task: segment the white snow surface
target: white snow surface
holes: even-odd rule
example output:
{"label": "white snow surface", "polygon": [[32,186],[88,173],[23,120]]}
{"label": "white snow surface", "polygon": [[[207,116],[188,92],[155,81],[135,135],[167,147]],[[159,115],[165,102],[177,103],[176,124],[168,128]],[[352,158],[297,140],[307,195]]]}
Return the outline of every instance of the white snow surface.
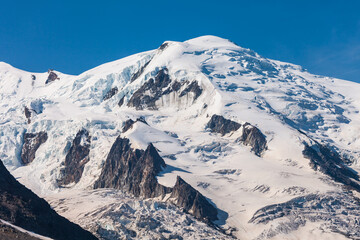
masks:
{"label": "white snow surface", "polygon": [[[132,148],[145,149],[149,143],[153,143],[168,166],[158,177],[160,184],[173,187],[177,174],[214,203],[223,213],[217,223],[225,229],[236,228],[234,235],[240,239],[257,239],[268,225],[248,223],[257,210],[268,205],[284,202],[304,194],[342,191],[329,177],[312,169],[302,154],[304,137],[297,129],[320,142],[329,143],[352,161],[352,168],[357,171],[360,166],[358,162],[360,142],[360,85],[353,82],[310,74],[299,66],[264,58],[252,51],[238,46],[227,40],[213,36],[204,36],[183,42],[168,42],[167,48],[137,54],[96,67],[77,76],[68,75],[55,71],[60,79],[45,85],[48,73],[29,73],[0,62],[0,158],[11,172],[19,181],[39,195],[51,200],[53,207],[66,217],[76,221],[75,210],[70,208],[78,190],[81,195],[77,204],[90,204],[85,196],[87,192],[96,206],[101,206],[103,201],[114,198],[112,194],[91,198],[95,193],[89,190],[100,175],[102,166],[117,136],[129,137]],[[163,97],[157,104],[158,110],[137,110],[126,106],[132,94],[163,67],[167,68],[172,81],[189,82],[196,80],[204,91],[194,102],[191,93],[181,99],[174,94]],[[251,152],[249,147],[235,142],[238,132],[222,136],[206,130],[206,124],[214,113],[240,123],[248,122],[260,129],[268,141],[268,149],[261,158]],[[80,182],[67,188],[59,188],[57,184],[66,154],[77,132],[84,127],[91,135],[90,161],[86,164]],[[22,166],[20,157],[24,132],[46,131],[49,139],[37,150],[35,160],[27,166]],[[303,239],[305,233],[307,239],[339,239],[339,234],[320,228],[321,223],[311,222],[287,235],[276,235],[272,239]],[[144,117],[149,125],[137,121],[129,131],[122,133],[123,121]],[[135,81],[130,82],[131,76],[149,60],[151,60],[141,75]],[[24,114],[24,106],[37,110],[28,124]],[[113,86],[120,90],[109,100],[103,101],[103,97]],[[85,218],[87,209],[83,209],[82,216],[78,223],[87,227],[93,220]],[[125,95],[125,102],[120,108],[117,103]],[[96,210],[89,206],[88,212]],[[62,197],[68,193],[73,197]],[[69,209],[60,208],[65,204]],[[60,199],[66,202],[60,204]]]}

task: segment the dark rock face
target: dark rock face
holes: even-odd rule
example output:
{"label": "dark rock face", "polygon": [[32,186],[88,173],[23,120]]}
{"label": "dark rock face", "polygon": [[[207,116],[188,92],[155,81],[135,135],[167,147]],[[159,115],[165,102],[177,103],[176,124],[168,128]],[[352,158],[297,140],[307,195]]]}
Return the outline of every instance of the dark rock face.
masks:
{"label": "dark rock face", "polygon": [[56,73],[54,72],[52,71],[54,70],[49,70],[48,72],[49,74],[47,79],[45,83],[46,84],[47,84],[56,80],[59,79]]}
{"label": "dark rock face", "polygon": [[147,108],[151,110],[155,110],[157,109],[155,103],[162,95],[162,89],[168,86],[171,82],[171,80],[168,74],[168,70],[166,68],[161,70],[160,70],[155,77],[150,79],[133,94],[128,103],[129,108],[130,107],[134,107],[138,110],[141,110]]}
{"label": "dark rock face", "polygon": [[183,209],[187,212],[191,214],[198,219],[208,222],[218,220],[217,216],[218,212],[216,208],[208,202],[204,196],[190,185],[184,181],[181,177],[178,176],[176,183],[173,189],[171,194],[170,199],[174,199],[173,201],[175,205]]}
{"label": "dark rock face", "polygon": [[122,131],[123,133],[127,131],[132,128],[132,127],[135,122],[136,121],[131,120],[133,119],[127,119],[129,120],[125,121],[125,123],[124,123]]}
{"label": "dark rock face", "polygon": [[108,100],[109,99],[115,95],[118,91],[118,89],[119,88],[115,87],[111,89],[104,95],[103,100],[104,101]]}
{"label": "dark rock face", "polygon": [[65,160],[65,167],[63,170],[63,175],[62,179],[57,182],[61,185],[66,185],[70,183],[75,183],[79,182],[83,172],[85,165],[89,160],[90,144],[91,138],[88,131],[85,129],[81,129],[77,134],[68,153],[67,154]]}
{"label": "dark rock face", "polygon": [[24,165],[31,163],[35,158],[36,151],[37,151],[41,144],[45,143],[47,141],[48,137],[47,133],[42,131],[43,132],[35,133],[25,133],[24,136],[24,142],[21,153],[21,160]]}
{"label": "dark rock face", "polygon": [[150,79],[133,94],[128,103],[127,106],[134,107],[138,110],[148,109],[151,110],[157,110],[156,103],[162,96],[167,95],[173,92],[179,92],[181,88],[185,88],[179,93],[179,97],[183,97],[191,92],[194,93],[193,102],[201,95],[202,91],[197,81],[181,83],[177,81],[172,82],[168,74],[168,70],[165,68],[159,71],[155,77]]}
{"label": "dark rock face", "polygon": [[261,133],[259,129],[249,123],[245,123],[244,126],[238,123],[227,119],[222,116],[214,114],[206,126],[213,132],[219,133],[223,136],[231,132],[237,131],[242,126],[242,135],[236,141],[245,144],[243,145],[251,146],[251,150],[258,156],[262,156],[261,155],[267,148],[267,143],[265,135]]}
{"label": "dark rock face", "polygon": [[207,125],[207,127],[211,129],[212,132],[220,133],[223,136],[228,133],[236,131],[241,127],[241,124],[238,123],[227,119],[222,116],[218,115],[214,114],[216,115],[213,115]]}
{"label": "dark rock face", "polygon": [[148,124],[145,119],[144,117],[140,117],[136,119],[136,121],[131,120],[133,119],[128,119],[126,122],[125,120],[122,131],[124,133],[133,127],[133,124],[137,122],[141,122],[147,125],[148,125]]}
{"label": "dark rock face", "polygon": [[235,140],[241,142],[245,145],[253,147],[251,149],[257,156],[261,156],[261,155],[267,148],[267,144],[266,137],[262,134],[260,130],[254,126],[248,123],[243,124],[243,129],[242,136]]}
{"label": "dark rock face", "polygon": [[166,43],[165,41],[158,49],[158,50],[163,51],[168,45],[167,41]]}
{"label": "dark rock face", "polygon": [[304,143],[305,146],[303,152],[304,157],[310,160],[310,166],[315,170],[319,170],[325,174],[329,176],[336,181],[344,184],[348,187],[352,188],[360,192],[360,185],[353,180],[359,181],[359,175],[345,164],[346,160],[342,159],[342,157],[335,151],[315,141],[314,140],[315,144],[310,146],[306,143]]}
{"label": "dark rock face", "polygon": [[32,116],[31,110],[27,107],[25,106],[24,112],[25,116],[27,119],[28,124],[32,123],[31,122],[31,114]]}
{"label": "dark rock face", "polygon": [[140,150],[138,149],[134,150],[130,147],[130,143],[129,139],[119,137],[116,140],[111,149],[106,160],[99,179],[95,183],[94,188],[110,188],[121,189],[132,194],[137,197],[141,196],[142,197],[149,198],[161,196],[165,196],[166,193],[170,192],[170,189],[161,185],[157,182],[156,175],[166,166],[164,161],[160,156],[152,144],[150,144],[146,150]]}
{"label": "dark rock face", "polygon": [[119,100],[118,105],[120,108],[124,103],[125,96],[124,96]]}
{"label": "dark rock face", "polygon": [[55,239],[60,240],[76,239],[83,240],[87,240],[98,239],[90,233],[84,230],[80,227],[57,214],[46,201],[40,198],[31,191],[15,180],[15,179],[7,170],[0,160],[0,218],[15,225],[32,232]]}
{"label": "dark rock face", "polygon": [[180,97],[184,96],[190,92],[194,93],[194,100],[195,100],[201,95],[202,91],[202,90],[199,86],[197,82],[198,81],[194,81],[189,85],[180,93],[179,97]]}
{"label": "dark rock face", "polygon": [[166,187],[158,183],[156,177],[166,165],[164,161],[159,155],[154,146],[150,143],[145,151],[137,149],[135,150],[131,148],[129,139],[123,138],[119,136],[113,145],[103,167],[100,177],[95,183],[94,188],[111,188],[120,189],[132,194],[137,197],[153,198],[156,197],[164,197],[167,193],[171,193],[170,201],[187,212],[193,215],[200,220],[207,222],[217,220],[217,209],[208,202],[205,197],[179,177],[178,178],[174,188]]}
{"label": "dark rock face", "polygon": [[144,64],[144,65],[140,67],[138,71],[133,74],[130,80],[130,82],[132,82],[136,80],[144,71],[151,61],[152,59],[149,60],[149,61]]}
{"label": "dark rock face", "polygon": [[26,233],[24,233],[8,225],[7,225],[0,223],[0,239],[3,240],[15,240],[13,239],[20,240],[39,240],[39,238],[37,238],[33,237]]}

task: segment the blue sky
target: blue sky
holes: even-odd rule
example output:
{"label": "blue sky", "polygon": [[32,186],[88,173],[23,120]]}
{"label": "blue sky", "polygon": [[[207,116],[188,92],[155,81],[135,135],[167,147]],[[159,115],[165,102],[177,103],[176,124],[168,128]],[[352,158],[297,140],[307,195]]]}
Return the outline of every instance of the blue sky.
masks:
{"label": "blue sky", "polygon": [[121,1],[109,0],[97,1],[67,0],[57,1],[47,0],[21,1],[2,1],[0,11],[0,61],[4,61],[18,68],[30,71],[43,72],[50,68],[71,74],[78,74],[95,66],[139,52],[154,49],[166,40],[182,41],[203,35],[214,35],[229,39],[241,46],[249,48],[266,57],[301,65],[313,73],[360,82],[360,1],[353,0],[343,1],[320,0],[266,1],[219,0],[198,1],[194,0],[170,1]]}

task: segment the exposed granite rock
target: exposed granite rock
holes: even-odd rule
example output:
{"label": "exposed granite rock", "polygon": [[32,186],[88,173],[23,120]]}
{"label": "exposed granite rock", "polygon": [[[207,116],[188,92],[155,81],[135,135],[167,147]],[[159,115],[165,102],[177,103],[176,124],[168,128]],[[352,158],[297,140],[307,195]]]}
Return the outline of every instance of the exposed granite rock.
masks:
{"label": "exposed granite rock", "polygon": [[118,105],[120,108],[124,103],[125,96],[124,96],[119,100]]}
{"label": "exposed granite rock", "polygon": [[189,85],[180,93],[179,97],[185,96],[186,95],[190,92],[194,93],[194,100],[195,100],[201,95],[202,91],[202,90],[198,84],[198,82],[196,81],[194,81]]}
{"label": "exposed granite rock", "polygon": [[94,184],[94,188],[112,188],[119,189],[132,194],[137,197],[153,198],[158,197],[164,198],[166,194],[171,193],[169,201],[199,219],[208,223],[217,219],[217,209],[208,202],[205,197],[179,177],[178,178],[174,188],[166,187],[158,183],[156,177],[166,166],[165,162],[159,155],[154,146],[150,143],[145,151],[131,148],[129,139],[123,138],[119,136],[114,143],[106,160],[99,178]]}
{"label": "exposed granite rock", "polygon": [[148,124],[145,119],[144,117],[140,117],[135,120],[135,121],[131,119],[129,119],[124,122],[122,132],[124,133],[133,127],[133,124],[137,122],[141,122],[147,125],[148,125]]}
{"label": "exposed granite rock", "polygon": [[32,123],[31,122],[31,114],[32,116],[31,110],[27,107],[25,105],[24,112],[25,116],[27,119],[28,124]]}
{"label": "exposed granite rock", "polygon": [[95,183],[94,188],[110,188],[121,189],[132,194],[137,197],[139,196],[148,198],[161,196],[165,196],[166,193],[170,192],[170,188],[161,185],[157,182],[156,175],[166,166],[164,160],[159,155],[154,146],[150,144],[145,151],[131,148],[129,139],[119,137],[116,140],[111,149],[106,160],[99,178]]}
{"label": "exposed granite rock", "polygon": [[356,182],[352,180],[359,181],[359,175],[345,164],[346,160],[341,157],[337,152],[313,140],[315,144],[310,145],[304,142],[304,148],[303,153],[304,157],[310,160],[310,165],[314,170],[318,170],[329,176],[336,181],[344,184],[348,187],[352,188],[360,192],[360,185]]}
{"label": "exposed granite rock", "polygon": [[165,43],[161,44],[159,48],[158,49],[158,50],[162,51],[167,47],[168,47],[169,44],[167,42],[163,42]]}
{"label": "exposed granite rock", "polygon": [[266,138],[258,128],[246,122],[243,126],[242,131],[242,135],[236,141],[242,142],[244,145],[251,146],[251,150],[258,156],[262,156],[261,155],[267,148],[267,143]]}
{"label": "exposed granite rock", "polygon": [[[138,110],[148,109],[151,110],[157,110],[156,101],[160,99],[161,97],[169,94],[173,92],[179,92],[179,97],[183,97],[192,91],[193,95],[194,93],[193,100],[194,101],[201,95],[202,91],[196,80],[190,83],[187,81],[182,83],[178,81],[172,81],[168,74],[168,70],[165,68],[159,71],[154,78],[151,78],[146,82],[133,94],[128,103],[127,106],[134,107]],[[183,89],[180,93],[181,87]]]}
{"label": "exposed granite rock", "polygon": [[114,87],[111,89],[104,95],[103,100],[104,101],[108,100],[109,99],[115,95],[118,91],[118,88],[116,87]]}
{"label": "exposed granite rock", "polygon": [[212,132],[220,133],[223,136],[228,133],[236,131],[241,127],[241,124],[238,123],[227,119],[222,116],[214,114],[211,118],[207,125],[207,127],[211,129]]}
{"label": "exposed granite rock", "polygon": [[55,72],[52,71],[54,70],[49,69],[48,72],[49,74],[47,79],[45,83],[46,84],[47,84],[54,81],[58,79],[60,79]]}
{"label": "exposed granite rock", "polygon": [[143,66],[140,67],[138,71],[133,74],[130,80],[130,82],[134,82],[144,71],[151,61],[153,59],[150,59],[150,60],[146,62]]}
{"label": "exposed granite rock", "polygon": [[134,107],[138,110],[142,110],[146,108],[152,110],[156,110],[157,108],[155,104],[156,100],[160,99],[163,93],[162,89],[166,88],[171,82],[170,76],[168,74],[168,70],[165,68],[159,71],[155,77],[150,79],[146,82],[133,94],[128,103],[128,107]]}
{"label": "exposed granite rock", "polygon": [[261,133],[261,132],[258,128],[254,126],[249,123],[246,123],[243,125],[215,114],[211,118],[207,125],[207,127],[213,132],[219,133],[223,136],[226,134],[237,131],[241,126],[242,133],[240,137],[236,141],[248,146],[251,146],[251,150],[258,156],[262,156],[261,155],[267,148],[267,143],[265,135]]}
{"label": "exposed granite rock", "polygon": [[184,181],[181,177],[177,176],[177,180],[171,194],[170,199],[175,205],[183,209],[187,212],[191,214],[196,218],[201,220],[207,222],[218,220],[217,216],[218,212],[216,208],[208,202],[204,196],[190,185]]}
{"label": "exposed granite rock", "polygon": [[66,185],[72,183],[78,183],[81,178],[85,165],[89,160],[90,144],[91,138],[88,131],[86,129],[82,129],[77,133],[75,138],[69,151],[66,156],[64,165],[66,166],[62,171],[62,178],[57,182],[61,185]]}
{"label": "exposed granite rock", "polygon": [[98,239],[77,225],[69,221],[55,212],[45,200],[40,198],[31,191],[18,182],[16,180],[7,170],[0,160],[0,218],[12,224],[32,232],[55,239],[60,240],[76,239],[81,240],[87,240]]}
{"label": "exposed granite rock", "polygon": [[124,133],[130,129],[131,129],[133,125],[133,124],[136,122],[131,119],[129,119],[125,121],[123,126],[122,131]]}
{"label": "exposed granite rock", "polygon": [[25,133],[23,139],[24,137],[24,143],[22,147],[21,156],[21,160],[24,165],[31,163],[35,158],[36,151],[37,151],[41,144],[45,143],[47,141],[48,137],[47,133],[42,131],[38,133]]}

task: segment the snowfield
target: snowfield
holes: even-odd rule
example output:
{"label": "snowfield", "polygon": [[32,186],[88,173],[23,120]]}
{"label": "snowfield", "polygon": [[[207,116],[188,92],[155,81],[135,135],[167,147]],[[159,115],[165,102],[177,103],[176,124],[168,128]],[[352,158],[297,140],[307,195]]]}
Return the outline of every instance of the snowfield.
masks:
{"label": "snowfield", "polygon": [[[140,238],[147,239],[231,239],[230,234],[240,239],[360,239],[360,210],[357,197],[359,193],[323,171],[315,170],[303,153],[305,144],[312,144],[316,141],[337,152],[352,171],[359,171],[360,141],[360,84],[352,82],[310,74],[300,66],[264,58],[252,51],[238,46],[227,40],[212,36],[205,36],[182,42],[166,42],[158,49],[134,55],[96,67],[77,76],[69,75],[54,71],[59,79],[45,85],[49,73],[29,73],[0,62],[0,158],[18,181],[48,201],[57,212],[104,239]],[[206,197],[219,211],[217,224],[223,231],[218,231],[161,199],[147,199],[135,198],[119,190],[105,189],[93,190],[93,185],[98,178],[111,147],[119,135],[129,139],[133,149],[146,149],[149,143],[153,144],[168,166],[157,177],[158,183],[172,188],[178,175]],[[85,128],[91,137],[88,161],[85,165],[79,182],[60,187],[58,180],[62,177],[65,158],[78,131]],[[160,87],[156,93],[150,87],[142,92],[152,101],[133,106],[132,96],[164,68],[170,79],[169,86],[179,86],[178,91]],[[249,146],[238,141],[246,122],[258,128],[266,137],[267,149],[258,157]],[[47,132],[48,138],[36,151],[35,159],[28,165],[22,165],[21,154],[25,133],[37,133],[41,131]],[[215,113],[242,125],[241,129],[223,135],[209,130],[206,126]],[[137,120],[127,132],[122,131],[125,120],[144,118],[146,123]],[[306,198],[300,207],[291,201],[303,196],[315,196]],[[24,112],[25,106],[31,110],[30,124]],[[104,99],[105,94],[116,88],[112,97]],[[264,209],[275,204],[281,207]],[[264,211],[269,219],[263,217]]]}

